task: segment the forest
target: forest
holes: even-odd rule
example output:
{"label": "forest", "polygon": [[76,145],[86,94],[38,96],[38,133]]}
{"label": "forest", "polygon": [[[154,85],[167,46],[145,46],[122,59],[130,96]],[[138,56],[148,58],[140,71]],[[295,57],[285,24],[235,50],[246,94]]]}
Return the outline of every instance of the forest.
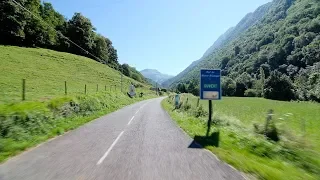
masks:
{"label": "forest", "polygon": [[[96,32],[97,30],[93,25],[89,19],[80,13],[74,13],[73,17],[69,20],[55,10],[52,4],[38,0],[5,0],[0,2],[0,44],[27,47],[37,47],[50,49],[85,56],[93,59],[101,63],[109,66],[122,72],[123,65],[119,64],[118,59],[117,51],[113,45],[111,40]],[[134,68],[129,66],[130,73],[125,74],[138,81],[145,83],[148,81]]]}
{"label": "forest", "polygon": [[199,70],[202,68],[221,68],[223,77],[222,82],[223,95],[228,96],[235,96],[264,97],[268,99],[281,100],[307,100],[320,102],[320,1],[316,0],[274,0],[271,5],[268,11],[260,21],[221,48],[213,52],[205,58],[182,79],[179,79],[174,85],[178,92],[190,92],[196,95],[199,93]]}

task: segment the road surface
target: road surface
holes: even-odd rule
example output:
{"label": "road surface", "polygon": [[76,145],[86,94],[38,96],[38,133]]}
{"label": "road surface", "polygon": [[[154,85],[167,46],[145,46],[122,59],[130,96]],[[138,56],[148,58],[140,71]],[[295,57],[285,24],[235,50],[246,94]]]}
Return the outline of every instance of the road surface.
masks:
{"label": "road surface", "polygon": [[48,179],[59,180],[86,180],[90,179],[105,180],[113,180],[111,179],[124,180],[128,179],[137,180],[143,179],[150,180],[164,179],[166,180],[177,179],[229,179],[243,179],[240,173],[236,171],[227,165],[219,161],[208,151],[198,148],[188,148],[193,140],[185,135],[170,118],[166,112],[161,107],[160,103],[163,98],[158,98],[140,102],[126,107],[115,112],[95,120],[85,125],[62,136],[60,136],[39,146],[12,158],[0,166],[0,180],[44,180]]}

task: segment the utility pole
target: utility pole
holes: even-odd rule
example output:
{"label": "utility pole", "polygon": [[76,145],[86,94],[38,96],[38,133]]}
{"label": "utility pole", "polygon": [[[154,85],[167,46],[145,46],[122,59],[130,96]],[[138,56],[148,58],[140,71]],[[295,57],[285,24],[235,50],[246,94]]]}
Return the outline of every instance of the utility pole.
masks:
{"label": "utility pole", "polygon": [[121,91],[123,94],[123,67],[121,65]]}

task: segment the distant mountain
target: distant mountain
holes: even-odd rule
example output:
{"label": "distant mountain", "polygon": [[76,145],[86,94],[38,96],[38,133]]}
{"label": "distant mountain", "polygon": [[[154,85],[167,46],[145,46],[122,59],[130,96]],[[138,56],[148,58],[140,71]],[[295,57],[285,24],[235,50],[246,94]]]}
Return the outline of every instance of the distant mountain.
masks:
{"label": "distant mountain", "polygon": [[148,82],[150,84],[154,87],[162,87],[162,85],[158,83],[157,84],[154,80],[147,78],[145,78]]}
{"label": "distant mountain", "polygon": [[153,69],[145,69],[141,71],[140,72],[145,78],[150,79],[154,82],[151,82],[153,85],[155,81],[157,83],[160,84],[161,84],[165,81],[173,77],[173,76],[161,73],[157,70]]}
{"label": "distant mountain", "polygon": [[172,87],[178,84],[179,82],[184,81],[190,77],[189,72],[196,68],[202,61],[211,57],[216,52],[223,47],[229,42],[233,40],[239,36],[241,34],[261,20],[269,10],[272,4],[271,2],[261,6],[255,11],[253,13],[249,13],[234,27],[229,28],[226,32],[217,39],[214,43],[204,54],[199,60],[195,61],[184,70],[176,76],[164,82],[163,85],[167,87]]}

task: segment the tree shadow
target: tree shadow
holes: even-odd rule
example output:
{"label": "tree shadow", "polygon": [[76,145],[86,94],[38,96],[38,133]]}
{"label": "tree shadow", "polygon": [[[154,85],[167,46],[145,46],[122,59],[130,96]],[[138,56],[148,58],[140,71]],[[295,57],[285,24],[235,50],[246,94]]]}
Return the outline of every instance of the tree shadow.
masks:
{"label": "tree shadow", "polygon": [[219,147],[220,135],[220,131],[216,131],[218,132],[214,132],[209,136],[195,136],[193,141],[192,142],[188,147],[189,148],[202,148],[208,146],[212,146]]}

